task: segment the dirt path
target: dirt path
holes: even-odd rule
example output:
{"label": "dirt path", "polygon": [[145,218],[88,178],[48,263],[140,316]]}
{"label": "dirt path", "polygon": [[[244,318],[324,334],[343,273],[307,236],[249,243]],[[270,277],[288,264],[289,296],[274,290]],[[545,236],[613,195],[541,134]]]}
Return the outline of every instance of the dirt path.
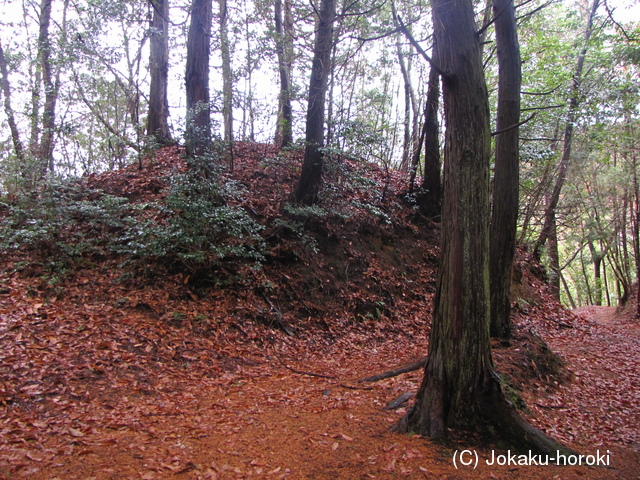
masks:
{"label": "dirt path", "polygon": [[548,341],[551,347],[562,354],[567,361],[567,367],[575,376],[575,380],[563,388],[566,400],[567,415],[578,424],[570,429],[570,436],[583,445],[625,445],[640,453],[640,339],[640,322],[625,316],[619,315],[615,307],[599,307],[589,306],[574,312],[586,320],[583,324],[562,335],[549,335]]}
{"label": "dirt path", "polygon": [[[263,365],[243,367],[210,385],[188,386],[173,398],[175,403],[150,399],[145,410],[140,410],[139,399],[133,397],[121,399],[123,404],[116,409],[124,412],[122,417],[108,418],[112,425],[93,417],[94,428],[69,442],[68,451],[54,458],[52,463],[38,471],[32,470],[27,476],[34,479],[124,479],[128,478],[157,479],[165,478],[210,479],[282,478],[299,479],[355,479],[436,478],[459,479],[492,478],[559,478],[566,479],[589,478],[600,479],[635,478],[635,470],[629,468],[633,458],[619,448],[620,441],[598,443],[590,430],[566,428],[565,416],[575,414],[570,406],[566,414],[544,419],[547,426],[558,420],[551,432],[568,436],[575,432],[582,451],[610,450],[611,468],[538,466],[487,466],[493,452],[478,448],[481,461],[478,469],[456,470],[452,463],[453,450],[439,446],[425,439],[391,434],[389,428],[403,412],[390,412],[383,410],[384,405],[400,393],[415,388],[420,378],[419,373],[381,382],[365,389],[348,378],[348,374],[359,371],[356,365],[368,361],[363,352],[358,352],[355,359],[341,358],[337,365],[325,364],[324,373],[338,373],[340,380],[321,379]],[[625,424],[629,434],[634,427],[623,421],[613,426],[607,419],[607,429],[613,430]],[[89,425],[91,417],[79,412],[76,421]],[[391,354],[388,346],[375,353],[385,357]],[[581,405],[576,409],[583,414],[590,411]],[[565,394],[577,396],[576,390],[568,389]],[[129,412],[137,412],[131,420],[124,416]],[[581,421],[594,421],[590,415]],[[501,450],[496,450],[496,454],[507,454]],[[315,368],[323,364],[317,360]]]}
{"label": "dirt path", "polygon": [[[602,310],[589,312],[591,319],[576,319],[572,328],[560,327],[557,322],[537,322],[536,327],[552,348],[564,356],[575,381],[552,391],[534,390],[536,396],[525,396],[537,425],[586,454],[606,453],[609,465],[600,467],[572,466],[487,465],[493,455],[508,455],[504,450],[476,449],[466,444],[459,447],[478,452],[479,467],[454,468],[454,448],[440,446],[422,438],[391,434],[389,428],[405,411],[384,411],[384,406],[400,394],[417,389],[422,373],[415,372],[369,385],[357,384],[356,379],[393,368],[425,354],[425,338],[393,335],[391,340],[368,336],[365,329],[349,332],[331,341],[291,339],[263,327],[243,325],[243,335],[266,341],[249,343],[236,341],[228,332],[217,339],[185,339],[182,329],[158,330],[158,322],[134,310],[90,306],[48,305],[17,297],[11,299],[12,314],[3,316],[0,323],[1,361],[12,369],[0,386],[3,401],[0,410],[0,478],[61,479],[223,479],[276,478],[328,480],[420,478],[633,479],[640,470],[639,440],[640,411],[640,383],[636,358],[640,349],[640,332],[637,323],[621,320]],[[324,377],[298,373],[303,371]]]}

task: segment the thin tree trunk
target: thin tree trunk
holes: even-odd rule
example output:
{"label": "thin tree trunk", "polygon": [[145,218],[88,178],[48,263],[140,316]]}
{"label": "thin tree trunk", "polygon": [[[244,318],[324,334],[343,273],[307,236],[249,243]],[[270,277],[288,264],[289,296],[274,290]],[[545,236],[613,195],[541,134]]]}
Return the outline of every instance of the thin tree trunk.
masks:
{"label": "thin tree trunk", "polygon": [[24,148],[16,122],[13,109],[11,103],[11,98],[12,96],[7,63],[5,55],[1,43],[0,45],[0,73],[2,76],[2,90],[4,97],[4,107],[11,134],[13,144],[16,157],[18,159],[19,171],[24,178],[25,174],[26,162]]}
{"label": "thin tree trunk", "polygon": [[328,81],[328,97],[326,101],[327,105],[326,122],[327,127],[325,145],[331,145],[333,141],[335,121],[334,114],[334,89],[336,81],[336,73],[335,75],[337,56],[337,46],[341,31],[341,24],[339,24],[337,28],[334,28],[330,61],[330,71]]}
{"label": "thin tree trunk", "polygon": [[228,33],[228,11],[227,0],[219,0],[220,12],[220,44],[222,63],[223,97],[223,106],[224,142],[233,142],[233,74],[231,60],[230,47]]}
{"label": "thin tree trunk", "polygon": [[573,133],[580,100],[580,94],[583,77],[582,78],[583,70],[590,39],[593,33],[595,16],[599,5],[600,0],[594,0],[592,6],[588,19],[583,43],[583,47],[579,55],[574,74],[569,99],[569,107],[567,115],[567,122],[565,127],[562,157],[560,161],[555,184],[544,214],[544,224],[539,237],[534,246],[533,251],[534,258],[540,261],[541,253],[541,249],[550,237],[552,227],[552,222],[555,222],[555,214],[560,198],[561,191],[564,184],[571,159],[571,154]]}
{"label": "thin tree trunk", "polygon": [[[245,25],[245,35],[247,40],[246,63],[246,69],[245,86],[246,90],[245,103],[245,108],[243,108],[243,128],[242,139],[251,142],[255,142],[255,111],[253,93],[254,52],[252,46],[251,28],[249,18],[249,16],[245,10],[244,27]],[[248,119],[249,135],[246,134],[247,123],[246,119],[248,113]]]}
{"label": "thin tree trunk", "polygon": [[[441,161],[440,155],[439,126],[438,115],[440,91],[440,79],[436,68],[431,67],[425,109],[424,138],[424,174],[421,186],[422,190],[419,201],[421,211],[430,218],[439,218],[441,214],[442,200]],[[433,59],[437,61],[437,52]]]}
{"label": "thin tree trunk", "polygon": [[581,263],[580,261],[583,277],[585,282],[587,298],[587,304],[592,305],[593,303],[593,299],[590,282],[589,276],[585,267],[586,263],[584,259],[584,256],[581,252]]}
{"label": "thin tree trunk", "polygon": [[30,128],[29,147],[29,155],[33,158],[37,158],[41,132],[40,115],[41,90],[42,74],[40,60],[38,61],[33,72],[31,90]]}
{"label": "thin tree trunk", "polygon": [[548,251],[550,275],[549,282],[551,292],[559,301],[560,295],[560,279],[561,271],[559,261],[559,249],[557,231],[557,222],[554,214],[553,218],[551,220],[548,241]]}
{"label": "thin tree trunk", "polygon": [[43,108],[42,123],[42,134],[38,151],[38,167],[40,176],[44,177],[47,172],[53,171],[53,153],[55,129],[55,112],[57,97],[57,93],[53,77],[51,57],[51,46],[49,30],[51,18],[52,0],[42,0],[40,11],[40,19],[38,43],[42,78],[45,94],[45,100]]}
{"label": "thin tree trunk", "polygon": [[404,98],[404,112],[403,129],[404,133],[403,138],[403,152],[400,166],[400,170],[404,172],[408,171],[411,154],[411,148],[412,144],[411,139],[411,84],[409,74],[405,64],[400,42],[398,40],[396,45],[398,60],[403,78]]}
{"label": "thin tree trunk", "polygon": [[599,252],[596,249],[593,242],[589,241],[588,244],[591,254],[593,264],[594,272],[594,281],[595,285],[594,296],[594,304],[598,306],[602,306],[602,264],[604,256]]}
{"label": "thin tree trunk", "polygon": [[577,306],[574,300],[569,287],[563,275],[561,273],[560,275],[560,279],[565,290],[568,299],[572,309],[576,309],[578,307]]}
{"label": "thin tree trunk", "polygon": [[496,137],[495,158],[495,168],[492,215],[490,231],[490,274],[491,296],[491,335],[508,339],[511,330],[510,319],[510,294],[513,264],[516,248],[516,230],[519,207],[519,133],[521,77],[521,63],[514,5],[513,0],[493,0],[499,73],[497,117],[496,128],[499,133]]}
{"label": "thin tree trunk", "polygon": [[[631,162],[633,171],[633,205],[632,210],[633,246],[636,265],[636,279],[640,279],[640,184],[638,177],[638,173],[637,158],[635,152],[631,152],[632,158]],[[640,280],[637,280],[636,297],[636,310],[635,317],[640,319]]]}
{"label": "thin tree trunk", "polygon": [[[602,284],[605,296],[607,302],[607,306],[611,307],[611,298],[609,290],[609,281],[607,273],[607,262],[605,261],[605,257],[603,257],[602,264],[602,276],[603,280]],[[618,285],[619,287],[619,282]]]}
{"label": "thin tree trunk", "polygon": [[[400,167],[401,172],[408,172],[412,161],[415,157],[417,149],[419,151],[418,126],[419,117],[418,108],[418,104],[411,80],[410,71],[410,65],[405,64],[405,56],[402,50],[401,36],[399,34],[396,40],[396,53],[403,78],[404,98],[404,121],[403,152]],[[392,0],[391,5],[392,14],[395,24],[399,26],[400,22],[396,10],[395,1]],[[413,174],[415,179],[415,175],[411,171],[410,176]]]}
{"label": "thin tree trunk", "polygon": [[171,143],[171,138],[168,120],[169,115],[168,94],[169,48],[168,28],[169,20],[169,0],[149,0],[153,10],[151,22],[149,67],[150,73],[149,108],[147,120],[147,136],[153,136],[159,145]]}
{"label": "thin tree trunk", "polygon": [[274,10],[276,33],[276,50],[278,61],[278,68],[280,79],[280,87],[278,117],[276,126],[275,143],[280,148],[285,147],[293,142],[292,126],[293,122],[293,112],[291,102],[291,77],[293,50],[293,21],[291,7],[291,0],[284,0],[284,10],[282,0],[275,0],[274,5]]}

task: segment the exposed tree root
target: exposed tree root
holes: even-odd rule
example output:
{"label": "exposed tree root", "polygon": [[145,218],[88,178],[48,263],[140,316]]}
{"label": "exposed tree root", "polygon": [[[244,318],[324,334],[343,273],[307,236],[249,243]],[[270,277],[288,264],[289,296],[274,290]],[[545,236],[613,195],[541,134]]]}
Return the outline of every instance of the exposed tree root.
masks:
{"label": "exposed tree root", "polygon": [[426,356],[422,358],[404,366],[396,369],[372,376],[360,380],[357,382],[376,382],[385,379],[390,378],[422,368],[426,365],[427,358]]}
{"label": "exposed tree root", "polygon": [[272,310],[276,313],[277,318],[274,322],[278,328],[291,337],[295,336],[293,332],[289,326],[285,323],[283,314],[263,292],[263,297],[267,302],[270,306]]}
{"label": "exposed tree root", "polygon": [[405,405],[410,399],[414,397],[415,394],[412,392],[405,392],[391,401],[387,403],[384,409],[387,410],[394,410],[399,408]]}
{"label": "exposed tree root", "polygon": [[274,355],[278,362],[287,369],[297,374],[310,376],[329,379],[335,379],[338,377],[328,375],[311,372],[294,369],[294,368],[289,366],[282,361],[277,355]]}
{"label": "exposed tree root", "polygon": [[[480,434],[488,441],[493,442],[498,441],[507,445],[517,451],[525,452],[530,450],[536,454],[548,455],[550,463],[556,460],[558,454],[565,455],[578,455],[575,451],[566,446],[561,444],[524,419],[505,398],[500,388],[490,388],[483,392],[478,392],[474,410],[476,414],[467,424],[459,427],[449,425],[449,428],[458,428],[462,431],[472,431]],[[423,411],[419,413],[415,410],[417,404],[421,402],[421,396],[419,391],[416,402],[402,419],[393,427],[394,431],[401,433],[415,432],[420,434],[429,435],[429,431],[423,431],[420,424],[427,418],[433,419],[438,416],[438,412]]]}
{"label": "exposed tree root", "polygon": [[518,449],[523,450],[529,449],[544,454],[549,455],[550,459],[557,459],[558,454],[567,455],[577,455],[577,452],[551,438],[542,431],[528,422],[511,407],[496,409],[487,416],[495,427],[497,435]]}

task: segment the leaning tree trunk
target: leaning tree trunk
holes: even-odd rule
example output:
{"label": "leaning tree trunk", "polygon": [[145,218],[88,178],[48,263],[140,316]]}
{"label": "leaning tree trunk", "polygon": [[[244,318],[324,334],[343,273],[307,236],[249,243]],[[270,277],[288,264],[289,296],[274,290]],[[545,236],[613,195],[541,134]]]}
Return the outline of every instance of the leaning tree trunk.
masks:
{"label": "leaning tree trunk", "polygon": [[311,73],[306,125],[306,141],[305,154],[301,174],[292,196],[293,202],[309,205],[316,203],[321,180],[323,161],[323,153],[321,149],[324,143],[325,101],[331,62],[330,61],[333,39],[333,27],[335,16],[335,0],[322,0],[319,12],[319,17],[314,46],[314,55]]}
{"label": "leaning tree trunk", "polygon": [[154,137],[156,143],[162,145],[170,142],[171,138],[168,120],[169,115],[168,92],[169,52],[168,34],[169,12],[169,0],[150,0],[153,11],[150,32],[150,55],[149,66],[150,76],[149,107],[147,121],[147,135]]}
{"label": "leaning tree trunk", "polygon": [[[590,39],[594,31],[594,21],[600,0],[594,0],[587,22],[583,45],[579,55],[573,77],[569,101],[569,105],[564,135],[563,150],[556,177],[556,181],[544,214],[544,223],[540,234],[532,250],[534,257],[539,261],[541,257],[541,250],[549,238],[556,226],[552,224],[556,219],[556,211],[561,195],[561,191],[563,187],[570,164],[574,126],[578,112],[580,101],[584,65]],[[560,266],[552,265],[552,268]]]}
{"label": "leaning tree trunk", "polygon": [[489,332],[489,220],[490,214],[489,183],[490,128],[488,95],[485,82],[479,41],[475,27],[472,0],[431,0],[440,67],[443,72],[443,94],[446,123],[443,218],[441,240],[441,254],[428,356],[423,382],[416,396],[416,403],[396,427],[401,431],[411,431],[432,437],[444,437],[448,428],[453,428],[492,433],[515,445],[523,445],[539,451],[553,451],[560,446],[523,420],[506,400],[492,363]]}
{"label": "leaning tree trunk", "polygon": [[497,118],[497,131],[495,151],[495,168],[492,215],[490,231],[490,275],[491,297],[491,335],[506,338],[510,336],[510,293],[513,263],[516,249],[516,229],[519,200],[519,137],[521,74],[521,64],[519,46],[516,28],[516,18],[513,0],[493,0],[499,72]]}
{"label": "leaning tree trunk", "polygon": [[211,128],[209,82],[210,43],[212,20],[212,0],[193,0],[191,12],[191,21],[188,34],[186,70],[185,80],[186,86],[186,101],[187,113],[185,138],[188,155],[203,155],[210,146],[211,138]]}

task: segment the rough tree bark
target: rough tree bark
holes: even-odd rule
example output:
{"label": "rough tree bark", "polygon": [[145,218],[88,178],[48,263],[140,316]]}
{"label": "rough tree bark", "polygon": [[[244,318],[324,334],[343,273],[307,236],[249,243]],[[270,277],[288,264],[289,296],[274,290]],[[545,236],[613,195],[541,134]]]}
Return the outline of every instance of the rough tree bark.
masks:
{"label": "rough tree bark", "polygon": [[602,276],[602,268],[604,259],[606,255],[606,250],[602,251],[598,251],[595,246],[593,241],[589,241],[588,246],[590,251],[594,269],[594,302],[596,306],[602,306],[603,289]]}
{"label": "rough tree bark", "polygon": [[443,94],[446,122],[443,222],[441,238],[441,254],[428,356],[423,382],[416,396],[416,401],[395,429],[405,432],[411,431],[432,437],[443,437],[449,428],[477,431],[497,436],[515,446],[523,446],[538,451],[549,452],[564,448],[524,421],[505,398],[491,358],[489,330],[489,272],[488,268],[490,203],[489,188],[490,129],[488,96],[471,0],[432,0],[432,5],[440,68],[445,72],[443,79]]}
{"label": "rough tree bark", "polygon": [[168,35],[169,13],[169,0],[149,0],[153,11],[150,28],[150,57],[149,64],[150,78],[149,107],[147,121],[147,135],[154,137],[156,142],[161,145],[171,143],[171,136],[168,121],[169,114],[168,93],[169,53]]}
{"label": "rough tree bark", "polygon": [[212,21],[212,0],[193,0],[191,12],[191,20],[188,34],[186,70],[185,80],[186,86],[186,92],[187,122],[185,136],[187,151],[189,155],[203,155],[211,144],[211,128],[209,82],[210,43]]}
{"label": "rough tree bark", "polygon": [[321,180],[323,161],[322,149],[324,142],[325,99],[331,64],[330,60],[333,40],[333,27],[336,9],[335,0],[322,0],[318,13],[319,15],[314,45],[314,54],[311,73],[306,123],[306,141],[305,154],[301,174],[292,196],[292,202],[310,205],[316,203]]}
{"label": "rough tree bark", "polygon": [[53,171],[53,156],[55,125],[55,111],[57,99],[57,89],[53,77],[51,57],[51,46],[49,30],[51,18],[52,0],[42,0],[41,4],[38,42],[39,56],[43,83],[45,94],[42,119],[42,134],[39,147],[37,154],[38,161],[39,175],[44,177],[48,171]]}
{"label": "rough tree bark", "polygon": [[421,186],[422,191],[419,200],[420,212],[431,218],[436,219],[440,217],[442,205],[442,191],[441,168],[438,113],[440,92],[440,77],[436,69],[432,67],[430,71],[425,110],[424,137],[424,174]]}
{"label": "rough tree bark", "polygon": [[519,137],[521,74],[521,60],[516,25],[515,7],[513,0],[493,0],[499,74],[497,116],[497,131],[495,151],[495,167],[492,215],[490,233],[491,335],[506,338],[510,336],[510,293],[513,263],[516,249],[516,229],[519,201]]}
{"label": "rough tree bark", "polygon": [[274,17],[276,33],[275,43],[278,61],[278,66],[280,82],[279,107],[274,141],[275,145],[281,148],[285,147],[293,142],[292,126],[293,120],[293,112],[291,102],[291,76],[293,56],[293,21],[291,0],[284,0],[284,9],[282,0],[275,0],[274,5]]}
{"label": "rough tree bark", "polygon": [[[640,279],[640,182],[638,178],[638,172],[637,157],[635,152],[630,153],[632,157],[633,179],[633,212],[632,217],[633,239],[633,246],[636,263],[636,278]],[[636,307],[635,318],[640,319],[640,282],[638,282],[636,293]]]}

